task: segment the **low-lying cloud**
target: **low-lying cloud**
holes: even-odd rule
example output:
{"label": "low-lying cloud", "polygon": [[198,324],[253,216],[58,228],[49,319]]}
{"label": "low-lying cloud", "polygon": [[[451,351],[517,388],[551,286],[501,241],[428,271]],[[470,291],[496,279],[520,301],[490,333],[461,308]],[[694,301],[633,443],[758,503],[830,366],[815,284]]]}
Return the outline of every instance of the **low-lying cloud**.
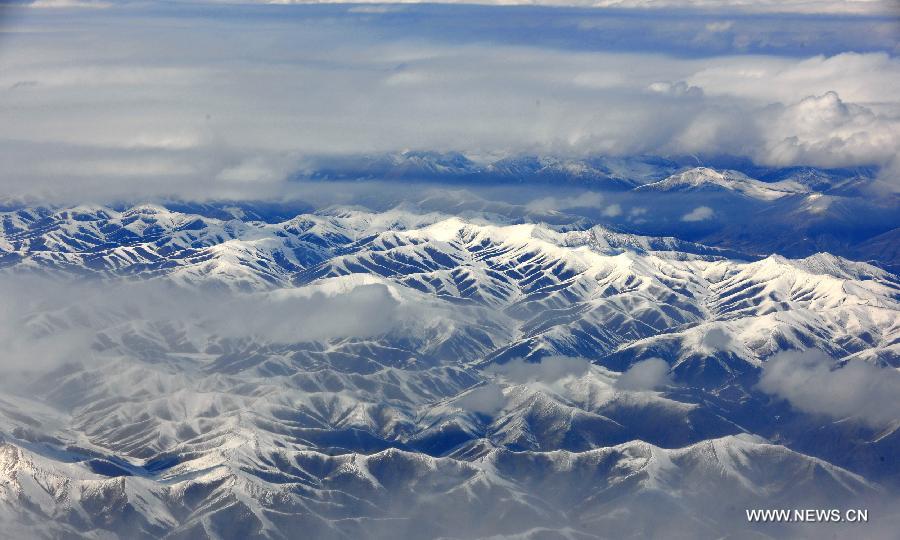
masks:
{"label": "low-lying cloud", "polygon": [[732,336],[725,328],[717,327],[712,327],[704,334],[701,340],[701,345],[707,352],[712,353],[725,350],[731,347],[734,342],[734,338]]}
{"label": "low-lying cloud", "polygon": [[548,196],[533,200],[526,204],[527,209],[540,212],[555,211],[576,208],[596,207],[602,205],[603,197],[599,193],[593,192],[585,192],[578,195],[563,197]]}
{"label": "low-lying cloud", "polygon": [[708,220],[714,216],[714,212],[711,207],[703,206],[699,206],[683,216],[681,219],[686,222],[696,222]]}
{"label": "low-lying cloud", "polygon": [[492,366],[485,371],[495,374],[512,383],[523,383],[536,382],[550,384],[571,377],[579,377],[585,374],[591,367],[590,361],[584,358],[557,356],[544,357],[539,362],[532,362],[521,359],[515,359],[504,364]]}
{"label": "low-lying cloud", "polygon": [[795,409],[808,413],[825,415],[836,419],[853,418],[873,427],[883,427],[900,420],[900,372],[892,368],[878,367],[863,361],[851,361],[839,367],[834,360],[822,351],[812,349],[805,351],[789,351],[778,353],[765,363],[758,387],[762,391],[789,402]]}
{"label": "low-lying cloud", "polygon": [[425,307],[399,302],[383,284],[363,285],[332,294],[313,292],[309,294],[235,293],[226,291],[185,289],[166,282],[110,283],[80,282],[76,284],[42,278],[17,277],[0,275],[0,295],[4,300],[0,315],[0,342],[4,343],[4,352],[0,364],[6,370],[34,372],[42,371],[70,362],[86,362],[97,355],[98,334],[102,332],[113,339],[134,324],[168,325],[184,332],[187,339],[200,349],[211,340],[256,338],[268,342],[285,343],[371,337],[402,329],[420,328],[423,320],[438,317],[437,313],[427,312]]}
{"label": "low-lying cloud", "polygon": [[664,360],[657,358],[651,358],[636,363],[618,377],[615,383],[616,387],[623,390],[636,391],[646,391],[655,390],[673,383],[672,378],[669,372],[669,366]]}
{"label": "low-lying cloud", "polygon": [[488,383],[469,391],[458,398],[453,403],[455,406],[467,411],[484,415],[492,416],[503,408],[506,403],[506,399],[500,387],[493,383]]}

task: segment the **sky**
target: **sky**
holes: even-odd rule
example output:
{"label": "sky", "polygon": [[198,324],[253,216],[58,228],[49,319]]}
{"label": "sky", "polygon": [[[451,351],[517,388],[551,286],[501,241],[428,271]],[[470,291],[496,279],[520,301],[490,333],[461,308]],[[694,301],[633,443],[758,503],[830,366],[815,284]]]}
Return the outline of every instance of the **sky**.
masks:
{"label": "sky", "polygon": [[[463,152],[476,159],[526,154],[562,156],[611,155],[735,155],[765,166],[881,167],[884,178],[900,190],[900,167],[894,155],[900,146],[900,18],[890,2],[721,2],[701,0],[590,2],[591,7],[436,5],[271,5],[232,2],[164,3],[42,0],[5,6],[0,21],[0,191],[6,196],[106,201],[171,196],[200,199],[279,196],[310,155],[392,152],[410,149]],[[585,6],[589,3],[548,1],[544,4]]]}
{"label": "sky", "polygon": [[[610,9],[636,9],[689,8],[711,10],[724,8],[735,11],[751,13],[860,14],[882,14],[894,11],[896,7],[888,0],[437,0],[426,2],[419,0],[396,0],[390,4],[418,4],[427,3],[450,4],[474,4],[508,6],[523,5],[536,5],[562,7],[580,7]],[[124,4],[141,4],[140,0],[24,0],[15,2],[38,8],[56,8],[83,7],[99,9]],[[252,4],[296,5],[311,4],[387,4],[378,0],[364,0],[353,2],[345,2],[337,0],[196,0],[188,3],[224,4],[229,5]]]}

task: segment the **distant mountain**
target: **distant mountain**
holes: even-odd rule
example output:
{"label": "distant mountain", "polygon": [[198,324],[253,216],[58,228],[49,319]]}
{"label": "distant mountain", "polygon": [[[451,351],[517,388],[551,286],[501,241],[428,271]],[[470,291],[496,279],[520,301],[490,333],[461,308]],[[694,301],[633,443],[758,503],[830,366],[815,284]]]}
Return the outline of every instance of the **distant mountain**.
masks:
{"label": "distant mountain", "polygon": [[[888,247],[874,249],[859,246],[875,246],[875,238],[900,226],[900,195],[878,180],[877,168],[820,169],[809,167],[765,168],[742,159],[702,158],[714,166],[698,166],[700,157],[594,157],[570,158],[520,155],[501,157],[471,156],[455,153],[409,151],[365,156],[310,157],[295,179],[300,184],[319,181],[392,182],[409,188],[401,195],[385,196],[393,202],[381,206],[369,198],[361,203],[379,211],[412,202],[410,208],[510,222],[546,222],[560,227],[585,228],[597,223],[642,236],[669,236],[760,257],[775,253],[797,258],[827,252],[850,258],[861,258],[896,272],[900,267]],[[196,205],[181,209],[195,212]]]}
{"label": "distant mountain", "polygon": [[760,200],[769,201],[788,196],[808,193],[810,189],[798,182],[791,180],[767,183],[752,179],[737,171],[718,171],[704,167],[697,167],[673,175],[661,181],[643,185],[635,189],[665,192],[679,191],[683,192],[702,191],[730,191],[739,193],[745,196]]}
{"label": "distant mountain", "polygon": [[832,191],[848,194],[860,186],[871,182],[877,174],[877,169],[863,167],[852,169],[823,169],[808,167],[764,168],[747,161],[722,157],[705,158],[707,165],[701,165],[699,158],[692,156],[593,156],[571,157],[519,154],[500,156],[467,155],[457,152],[408,150],[400,152],[353,155],[309,156],[295,175],[296,180],[366,180],[439,181],[443,183],[515,183],[560,184],[607,190],[622,190],[672,179],[668,184],[660,184],[656,188],[696,185],[701,181],[709,186],[718,183],[723,189],[736,189],[750,196],[772,197],[777,193],[827,192]]}
{"label": "distant mountain", "polygon": [[495,183],[562,183],[606,189],[628,189],[640,184],[660,179],[680,168],[676,163],[662,158],[648,157],[615,158],[611,157],[567,158],[543,156],[471,157],[452,152],[406,151],[395,153],[353,156],[325,156],[308,158],[303,169],[296,174],[297,179],[337,180],[384,179],[388,180]]}
{"label": "distant mountain", "polygon": [[897,228],[869,239],[855,247],[858,259],[871,261],[883,261],[893,268],[900,269],[900,228]]}

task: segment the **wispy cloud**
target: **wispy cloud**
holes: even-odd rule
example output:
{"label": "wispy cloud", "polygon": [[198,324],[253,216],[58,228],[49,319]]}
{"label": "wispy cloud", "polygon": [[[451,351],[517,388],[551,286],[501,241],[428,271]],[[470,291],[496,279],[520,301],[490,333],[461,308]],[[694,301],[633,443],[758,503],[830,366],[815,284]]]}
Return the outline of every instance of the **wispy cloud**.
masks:
{"label": "wispy cloud", "polygon": [[514,383],[538,382],[548,384],[570,377],[579,377],[585,374],[591,368],[588,359],[556,356],[542,358],[539,362],[530,362],[523,359],[516,359],[501,365],[492,366],[486,371],[496,374],[505,380]]}
{"label": "wispy cloud", "polygon": [[542,197],[529,202],[526,206],[529,210],[538,211],[550,211],[574,208],[594,207],[602,205],[603,197],[599,193],[593,192],[585,192],[578,195],[563,197],[556,197],[552,196]]}
{"label": "wispy cloud", "polygon": [[699,206],[683,216],[681,219],[686,222],[695,222],[704,221],[709,219],[713,217],[714,213],[711,207],[703,206]]}

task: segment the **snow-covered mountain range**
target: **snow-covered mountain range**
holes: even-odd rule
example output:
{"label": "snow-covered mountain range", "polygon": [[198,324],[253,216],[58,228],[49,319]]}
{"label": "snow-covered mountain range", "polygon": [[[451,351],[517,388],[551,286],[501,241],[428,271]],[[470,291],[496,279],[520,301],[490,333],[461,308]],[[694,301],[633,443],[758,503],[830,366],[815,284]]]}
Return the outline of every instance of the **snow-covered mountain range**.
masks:
{"label": "snow-covered mountain range", "polygon": [[[252,205],[181,204],[128,206],[20,207],[0,213],[0,269],[7,309],[1,311],[9,374],[0,394],[0,514],[10,537],[36,533],[50,537],[292,538],[300,531],[309,538],[471,538],[504,535],[519,538],[719,537],[738,529],[773,538],[819,531],[788,524],[748,524],[743,509],[760,507],[866,507],[882,514],[881,526],[896,522],[900,433],[890,386],[900,364],[900,277],[879,267],[824,253],[797,259],[749,254],[674,238],[637,235],[580,220],[554,225],[482,207],[455,214],[409,205],[377,212],[355,207],[329,207],[284,218],[255,214]],[[851,397],[836,395],[828,407],[778,389],[767,366],[782,365],[785,351],[815,351],[833,361],[833,371],[790,372],[796,378],[876,375],[867,397],[888,415],[833,406]],[[768,191],[742,176],[715,173],[715,186],[769,201]],[[646,187],[704,186],[710,174],[696,171]]]}
{"label": "snow-covered mountain range", "polygon": [[[764,256],[775,252],[796,259],[824,252],[873,263],[896,272],[900,266],[892,241],[900,225],[898,193],[880,179],[877,168],[821,169],[806,167],[764,168],[739,160],[720,158],[703,167],[696,156],[683,158],[633,157],[622,158],[600,157],[568,158],[537,156],[466,156],[461,154],[410,151],[392,154],[310,158],[296,175],[298,181],[327,182],[362,182],[377,180],[404,184],[419,183],[477,190],[493,185],[496,190],[487,195],[488,201],[497,201],[496,189],[505,189],[499,200],[510,200],[532,192],[537,199],[531,207],[548,206],[541,194],[569,191],[569,197],[550,197],[555,209],[643,235],[656,236],[674,235],[683,239]],[[555,217],[530,215],[524,220],[557,222]],[[602,194],[603,204],[595,202]],[[593,192],[593,198],[582,195]]]}

